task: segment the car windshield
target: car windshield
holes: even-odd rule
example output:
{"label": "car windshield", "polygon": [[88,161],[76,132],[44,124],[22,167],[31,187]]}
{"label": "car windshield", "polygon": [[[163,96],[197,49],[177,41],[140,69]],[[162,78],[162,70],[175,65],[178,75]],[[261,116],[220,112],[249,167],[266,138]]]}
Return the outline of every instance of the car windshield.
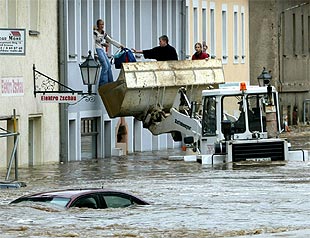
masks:
{"label": "car windshield", "polygon": [[48,203],[55,204],[62,207],[65,207],[70,200],[69,198],[55,197],[26,197],[18,199],[13,203],[27,202],[27,201],[31,202],[35,202]]}

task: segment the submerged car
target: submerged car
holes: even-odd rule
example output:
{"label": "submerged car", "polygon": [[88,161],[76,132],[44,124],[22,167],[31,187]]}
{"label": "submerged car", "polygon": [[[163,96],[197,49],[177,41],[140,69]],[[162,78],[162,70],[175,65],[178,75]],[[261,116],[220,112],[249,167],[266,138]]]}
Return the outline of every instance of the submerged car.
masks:
{"label": "submerged car", "polygon": [[63,190],[46,192],[23,196],[11,202],[11,204],[26,202],[33,202],[48,203],[57,205],[61,206],[65,208],[77,207],[81,208],[82,207],[95,209],[116,208],[120,208],[127,207],[133,205],[149,205],[149,203],[140,198],[129,193],[118,191],[103,189],[70,189],[66,190]]}

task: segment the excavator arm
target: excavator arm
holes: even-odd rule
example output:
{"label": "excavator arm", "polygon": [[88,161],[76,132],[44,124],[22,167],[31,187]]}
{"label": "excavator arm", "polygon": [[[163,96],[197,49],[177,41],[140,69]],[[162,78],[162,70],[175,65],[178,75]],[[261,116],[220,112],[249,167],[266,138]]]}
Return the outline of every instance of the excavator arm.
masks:
{"label": "excavator arm", "polygon": [[202,95],[202,91],[206,90],[210,87],[217,88],[219,84],[224,83],[224,77],[222,63],[220,59],[211,59],[209,60],[197,60],[193,61],[189,60],[152,62],[143,62],[125,63],[123,64],[118,78],[115,82],[109,83],[99,88],[99,93],[107,111],[111,118],[119,117],[132,116],[143,122],[143,126],[149,130],[155,135],[172,132],[173,133],[178,132],[194,138],[194,142],[198,141],[201,135],[201,125],[200,120],[193,110],[191,103],[195,102],[195,105],[201,105]]}
{"label": "excavator arm", "polygon": [[160,117],[155,117],[151,115],[146,117],[148,121],[144,121],[144,125],[153,133],[151,134],[157,135],[165,133],[174,133],[178,132],[181,133],[187,137],[193,137],[193,142],[197,142],[201,136],[201,121],[199,115],[197,115],[196,110],[193,105],[197,103],[191,104],[186,95],[186,91],[183,87],[178,90],[178,93],[175,98],[173,105],[168,114],[159,113]]}

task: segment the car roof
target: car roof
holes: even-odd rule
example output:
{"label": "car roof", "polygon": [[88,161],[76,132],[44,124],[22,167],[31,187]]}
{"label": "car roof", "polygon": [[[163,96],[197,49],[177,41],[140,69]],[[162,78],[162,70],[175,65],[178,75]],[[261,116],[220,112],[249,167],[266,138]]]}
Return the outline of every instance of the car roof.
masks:
{"label": "car roof", "polygon": [[127,197],[128,196],[133,198],[137,201],[141,201],[137,204],[149,205],[150,203],[139,197],[135,195],[128,192],[125,192],[111,189],[97,188],[77,188],[73,189],[66,189],[50,191],[33,194],[31,194],[25,195],[11,202],[12,203],[16,203],[16,202],[25,200],[34,199],[39,201],[42,199],[52,199],[56,198],[61,199],[66,199],[71,200],[67,203],[66,207],[70,207],[72,202],[79,197],[83,197],[85,195],[98,193],[102,193],[108,195],[115,195]]}
{"label": "car roof", "polygon": [[127,194],[131,196],[135,197],[141,200],[144,200],[130,193],[116,190],[111,189],[95,188],[81,188],[79,189],[67,189],[51,191],[38,193],[34,194],[26,195],[28,197],[55,197],[70,198],[74,198],[78,196],[90,194],[95,193],[112,193]]}

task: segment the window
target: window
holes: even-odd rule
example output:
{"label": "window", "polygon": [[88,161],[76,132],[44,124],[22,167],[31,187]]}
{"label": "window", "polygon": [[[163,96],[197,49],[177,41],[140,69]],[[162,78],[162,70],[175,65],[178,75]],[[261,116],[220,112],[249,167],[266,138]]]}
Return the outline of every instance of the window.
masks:
{"label": "window", "polygon": [[237,133],[243,133],[246,131],[245,110],[243,103],[242,97],[241,95],[239,96],[227,96],[223,97],[222,102],[222,120],[228,120],[232,122],[232,126],[234,129],[236,134]]}
{"label": "window", "polygon": [[245,133],[247,129],[251,132],[266,132],[266,112],[265,106],[268,100],[266,94],[252,94],[254,95],[249,95],[245,98],[241,95],[231,96],[227,96],[223,97],[222,103],[223,107],[223,111],[222,120],[229,120],[232,124],[232,126],[234,133]]}
{"label": "window", "polygon": [[[190,51],[191,49],[190,44],[190,40],[189,35],[191,34],[185,34],[186,36],[187,47],[186,48],[186,58],[190,58],[190,54],[191,56]],[[189,11],[189,7],[190,6],[186,5],[186,25],[185,23],[186,27],[186,32],[189,32],[190,30],[189,26],[190,18]],[[188,4],[188,1],[186,1],[186,4]]]}
{"label": "window", "polygon": [[83,19],[80,24],[81,28],[81,55],[87,57],[89,48],[88,47],[89,30],[88,23],[88,1],[81,1],[81,19]]}
{"label": "window", "polygon": [[39,0],[30,0],[30,30],[34,32],[38,32],[39,24]]}
{"label": "window", "polygon": [[67,205],[70,200],[69,198],[53,197],[22,197],[18,199],[12,202],[12,203],[29,202],[47,203],[49,203],[54,204],[59,206],[64,207]]}
{"label": "window", "polygon": [[198,28],[198,11],[197,7],[194,7],[193,10],[193,16],[194,20],[193,18],[194,26],[194,43],[198,42],[198,33],[199,35]]}
{"label": "window", "polygon": [[[180,40],[178,37],[182,25],[180,22],[181,18],[180,17],[182,12],[180,4],[178,4],[178,1],[171,1],[170,6],[171,21],[170,28],[171,34],[170,32],[171,37],[171,41],[175,48],[176,48],[179,59],[183,59],[183,50],[181,50],[182,46],[180,44]],[[174,26],[176,27],[171,27]]]}
{"label": "window", "polygon": [[68,29],[68,48],[69,58],[71,59],[75,59],[77,55],[76,46],[76,5],[74,0],[69,0],[68,3],[68,11],[67,9],[68,15],[68,26],[70,26]]}
{"label": "window", "polygon": [[168,26],[167,24],[169,23],[168,8],[168,1],[163,1],[162,4],[162,31],[165,35],[166,33],[164,32],[168,32]]}
{"label": "window", "polygon": [[49,202],[52,204],[54,204],[64,207],[67,205],[70,200],[69,198],[53,197],[53,199]]}
{"label": "window", "polygon": [[96,199],[91,195],[87,196],[85,196],[77,199],[77,201],[71,206],[73,207],[86,208],[90,208],[97,209],[98,207],[98,205]]}
{"label": "window", "polygon": [[216,34],[215,17],[215,4],[216,3],[212,2],[210,4],[210,48],[211,58],[213,58],[213,60],[216,56]]}
{"label": "window", "polygon": [[[93,24],[95,25],[97,20],[100,18],[104,19],[103,15],[102,17],[101,14],[101,1],[99,0],[93,0]],[[104,4],[103,1],[102,4]]]}
{"label": "window", "polygon": [[247,98],[248,106],[248,110],[249,130],[252,132],[258,131],[261,132],[263,131],[266,132],[266,122],[265,103],[265,99],[266,101],[265,95],[250,95]]}
{"label": "window", "polygon": [[141,21],[140,22],[141,16],[141,5],[140,1],[135,1],[134,4],[135,4],[134,7],[135,15],[134,13],[135,20],[134,18],[135,25],[134,30],[135,28],[135,46],[136,48],[140,48],[141,46],[141,38],[140,40],[141,32],[141,25],[140,27]]}
{"label": "window", "polygon": [[[8,27],[11,28],[16,28],[17,23],[16,25],[17,10],[17,6],[16,4],[17,0],[9,0],[11,1],[7,1],[8,7]],[[3,13],[3,9],[2,11],[1,15]]]}
{"label": "window", "polygon": [[[122,44],[128,44],[135,45],[135,31],[134,27],[135,25],[135,21],[134,21],[136,13],[136,9],[134,7],[134,1],[126,1],[126,17],[124,16],[126,23],[126,42],[123,42],[122,40],[124,39],[120,39]],[[157,44],[157,41],[156,42]]]}
{"label": "window", "polygon": [[292,23],[293,25],[293,43],[292,41],[293,47],[293,55],[297,56],[295,55],[297,54],[296,51],[296,18],[295,14],[292,15],[293,19]]}
{"label": "window", "polygon": [[126,6],[126,1],[120,1],[120,41],[121,43],[126,45],[126,40],[127,42],[126,35],[127,31],[125,30],[127,30],[126,23],[126,16],[127,18],[126,9],[127,9]]}
{"label": "window", "polygon": [[234,63],[238,63],[239,62],[238,57],[239,59],[239,46],[238,48],[239,40],[239,35],[238,18],[238,6],[234,6],[233,23],[233,45]]}
{"label": "window", "polygon": [[202,37],[203,41],[206,41],[207,39],[207,12],[206,7],[203,7],[202,10]]}
{"label": "window", "polygon": [[104,198],[107,205],[107,208],[114,208],[127,207],[133,204],[131,200],[129,198],[125,198],[120,196],[112,195],[104,195]]}
{"label": "window", "polygon": [[245,49],[246,45],[245,40],[245,16],[244,7],[241,7],[241,63],[245,63]]}
{"label": "window", "polygon": [[310,16],[308,16],[308,52],[310,55]]}
{"label": "window", "polygon": [[215,97],[205,97],[204,102],[203,115],[202,122],[202,126],[203,136],[212,136],[216,135],[216,128],[217,130],[216,123],[216,101]]}
{"label": "window", "polygon": [[301,48],[302,54],[305,54],[305,46],[304,48],[305,41],[304,26],[304,15],[301,15]]}
{"label": "window", "polygon": [[228,52],[227,29],[227,6],[228,5],[224,4],[222,6],[222,60],[223,64],[227,64],[228,60]]}

